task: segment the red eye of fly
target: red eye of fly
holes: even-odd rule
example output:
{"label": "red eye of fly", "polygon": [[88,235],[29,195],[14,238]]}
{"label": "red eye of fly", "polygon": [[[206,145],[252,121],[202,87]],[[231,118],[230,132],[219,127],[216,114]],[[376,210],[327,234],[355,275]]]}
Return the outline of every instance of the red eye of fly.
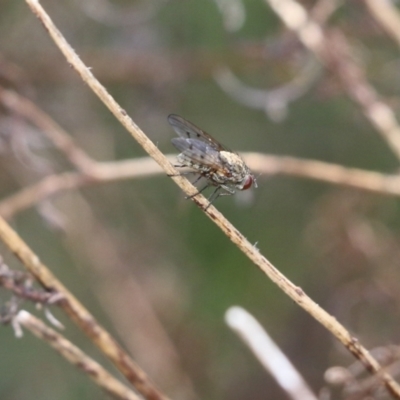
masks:
{"label": "red eye of fly", "polygon": [[249,189],[252,186],[253,182],[253,177],[250,175],[249,175],[245,178],[242,189],[240,190],[245,190]]}

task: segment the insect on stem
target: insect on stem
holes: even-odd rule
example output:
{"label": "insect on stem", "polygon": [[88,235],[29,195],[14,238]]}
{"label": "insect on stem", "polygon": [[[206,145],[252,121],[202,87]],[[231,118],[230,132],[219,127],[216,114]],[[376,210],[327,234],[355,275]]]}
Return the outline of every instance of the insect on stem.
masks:
{"label": "insect on stem", "polygon": [[190,168],[190,171],[183,172],[179,175],[185,175],[189,173],[197,173],[199,176],[194,183],[203,177],[207,180],[207,185],[195,194],[186,198],[192,198],[201,193],[207,188],[214,185],[216,188],[209,198],[210,202],[206,209],[220,196],[225,195],[231,195],[235,194],[236,190],[247,190],[253,185],[257,187],[256,181],[254,176],[242,158],[236,153],[229,150],[208,134],[190,122],[175,114],[171,114],[167,119],[179,137],[171,139],[172,143],[180,152],[177,158],[178,165],[174,166],[178,168]]}

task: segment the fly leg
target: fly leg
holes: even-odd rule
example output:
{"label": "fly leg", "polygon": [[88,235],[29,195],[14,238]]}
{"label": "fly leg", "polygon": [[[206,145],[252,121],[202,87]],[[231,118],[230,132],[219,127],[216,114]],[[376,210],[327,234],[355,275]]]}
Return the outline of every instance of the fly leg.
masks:
{"label": "fly leg", "polygon": [[[184,171],[177,174],[167,174],[167,176],[172,177],[180,176],[184,176],[192,174],[196,174],[196,171]],[[202,177],[202,175],[199,175],[192,183],[192,185],[195,185]],[[180,166],[174,165],[174,167],[186,167],[184,166]],[[204,189],[203,187],[202,191]],[[201,193],[200,191],[199,193]]]}
{"label": "fly leg", "polygon": [[209,203],[205,209],[205,212],[211,205],[220,195],[219,190],[220,192],[221,187],[219,185],[208,198]]}
{"label": "fly leg", "polygon": [[[204,210],[206,211],[215,200],[221,195],[223,195],[224,194],[218,192],[221,188],[219,185],[208,198],[209,203]],[[210,184],[208,184],[205,186],[200,190],[196,193],[190,196],[186,197],[186,199],[189,199],[194,197],[201,193],[210,186],[212,185]],[[228,194],[227,192],[226,194]]]}
{"label": "fly leg", "polygon": [[[234,190],[229,187],[224,185],[221,185],[217,187],[208,199],[209,201],[209,203],[205,209],[206,211],[209,207],[218,197],[226,195],[232,195],[236,192]],[[221,192],[220,190],[224,188],[225,192]]]}
{"label": "fly leg", "polygon": [[[190,171],[186,171],[180,172],[177,174],[167,174],[168,178],[169,177],[183,176],[193,173],[193,171],[188,170]],[[176,168],[185,168],[188,166],[182,165],[172,165]]]}
{"label": "fly leg", "polygon": [[192,183],[194,186],[202,177],[202,175],[199,175]]}
{"label": "fly leg", "polygon": [[[200,194],[211,185],[209,184],[206,185],[201,189],[194,194],[186,197],[186,199],[190,199]],[[196,182],[201,178],[197,178],[195,182]]]}
{"label": "fly leg", "polygon": [[[168,174],[169,177],[179,176],[183,176],[191,174],[195,174],[197,171],[190,170],[188,171],[184,171],[177,174]],[[211,185],[210,184],[206,184],[202,189],[198,190],[195,194],[188,196],[184,197],[187,199],[190,199],[200,194]],[[204,176],[200,175],[192,182],[193,185],[197,183],[197,182]],[[174,165],[174,167],[179,168],[184,168],[188,166],[184,165]]]}

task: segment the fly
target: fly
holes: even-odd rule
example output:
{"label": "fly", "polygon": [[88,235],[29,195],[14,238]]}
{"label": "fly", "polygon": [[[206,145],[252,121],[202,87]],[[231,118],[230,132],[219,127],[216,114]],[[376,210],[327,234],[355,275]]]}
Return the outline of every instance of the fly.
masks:
{"label": "fly", "polygon": [[238,190],[247,190],[253,185],[257,187],[255,178],[242,158],[237,154],[229,150],[223,146],[211,136],[190,122],[177,115],[172,114],[168,116],[168,121],[179,137],[171,139],[172,143],[181,153],[177,157],[178,164],[173,166],[180,168],[189,168],[191,173],[198,173],[199,175],[194,184],[202,177],[206,178],[207,182],[206,186],[197,192],[193,197],[201,193],[208,187],[213,186],[216,188],[209,198],[209,204],[206,209],[221,195],[232,195]]}

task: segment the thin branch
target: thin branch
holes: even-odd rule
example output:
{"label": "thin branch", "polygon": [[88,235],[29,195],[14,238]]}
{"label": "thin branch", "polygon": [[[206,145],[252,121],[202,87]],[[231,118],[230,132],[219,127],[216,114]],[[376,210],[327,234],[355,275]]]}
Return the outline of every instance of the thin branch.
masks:
{"label": "thin branch", "polygon": [[365,4],[366,3],[371,13],[374,17],[392,38],[400,45],[400,14],[398,8],[396,8],[392,1],[388,0],[365,0]]}
{"label": "thin branch", "polygon": [[92,340],[126,377],[146,399],[155,400],[164,400],[168,399],[156,389],[147,376],[124,351],[120,346],[104,328],[98,324],[96,320],[84,307],[62,284],[50,271],[49,268],[42,263],[39,258],[4,220],[0,217],[0,237],[7,246],[39,282],[47,289],[60,294],[62,300],[58,303],[71,318]]}
{"label": "thin branch", "polygon": [[[296,286],[275,268],[250,242],[211,205],[205,212],[242,251],[276,284],[291,298],[324,326],[344,344],[354,356],[361,360],[370,373],[382,373],[382,378],[390,392],[400,398],[400,388],[390,375],[382,371],[380,365],[370,354],[341,324],[307,296],[302,289]],[[99,97],[115,116],[145,150],[164,170],[168,174],[173,175],[177,172],[158,149],[136,125],[127,114],[116,102],[106,90],[94,77],[90,70],[86,67],[60,33],[44,10],[39,4],[37,0],[26,0],[33,12],[43,24],[72,67],[76,70],[83,80]],[[45,266],[37,261],[37,258],[25,244],[16,239],[17,235],[11,229],[4,220],[0,219],[0,236],[10,249],[11,247],[26,266],[27,262],[37,275]],[[187,195],[195,195],[196,189],[184,177],[178,176],[170,177],[180,186]],[[204,196],[200,195],[193,197],[193,201],[204,211],[208,204]],[[32,266],[31,256],[35,257],[35,262]],[[71,313],[75,319],[79,316]],[[26,250],[30,257],[26,257]],[[41,269],[37,270],[39,264]],[[48,277],[48,273],[44,274]]]}
{"label": "thin branch", "polygon": [[313,6],[311,10],[310,9],[310,14],[315,21],[321,25],[325,25],[330,17],[340,8],[343,4],[342,0],[318,0]]}
{"label": "thin branch", "polygon": [[219,9],[224,27],[227,32],[235,32],[241,29],[246,21],[246,10],[242,1],[243,0],[214,0],[215,4]]}
{"label": "thin branch", "polygon": [[[184,367],[179,352],[159,318],[141,282],[136,279],[135,268],[127,268],[126,260],[118,250],[119,244],[115,237],[94,214],[91,206],[83,196],[76,194],[73,200],[74,214],[68,216],[68,223],[64,231],[64,243],[68,246],[72,246],[72,263],[75,258],[87,260],[88,269],[86,273],[91,276],[95,275],[96,279],[90,281],[95,287],[94,292],[97,296],[99,303],[107,314],[114,330],[118,332],[121,342],[148,373],[172,398],[176,396],[186,400],[195,400],[199,398],[194,389],[189,373]],[[90,246],[86,245],[88,236],[90,240]]]}
{"label": "thin branch", "polygon": [[340,80],[344,89],[352,100],[360,106],[365,116],[378,131],[384,139],[396,156],[400,160],[400,128],[394,112],[380,97],[376,91],[367,81],[364,72],[351,57],[352,51],[345,37],[337,31],[327,36],[323,30],[308,14],[305,8],[294,0],[265,0],[290,30],[294,31],[303,45],[315,54],[319,61],[332,71]]}
{"label": "thin branch", "polygon": [[[355,362],[347,367],[337,366],[330,367],[324,374],[324,378],[327,383],[333,387],[336,393],[339,387],[342,391],[342,398],[345,399],[387,398],[382,391],[380,383],[380,379],[378,375],[364,377],[364,368],[359,362]],[[399,350],[398,346],[390,346],[375,348],[370,351],[379,361],[386,371],[394,376],[398,376],[400,372]]]}
{"label": "thin branch", "polygon": [[57,193],[71,189],[76,189],[90,182],[86,176],[78,172],[68,172],[56,175],[51,175],[32,185],[24,188],[0,202],[0,213],[4,218],[8,219],[17,213],[36,204],[41,201]]}
{"label": "thin branch", "polygon": [[[139,178],[160,174],[162,170],[150,156],[133,160],[127,160],[112,162],[96,163],[94,168],[90,169],[93,175],[89,177],[86,173],[76,172],[66,172],[48,176],[40,181],[24,188],[0,202],[0,215],[7,219],[19,212],[43,200],[61,192],[86,186],[104,182],[108,182],[126,179]],[[168,158],[173,161],[174,155]]]}
{"label": "thin branch", "polygon": [[[65,191],[77,189],[86,186],[128,179],[135,179],[160,175],[164,172],[149,156],[135,159],[111,162],[96,163],[92,169],[93,176],[89,176],[80,172],[68,172],[51,175],[35,183],[0,201],[0,215],[9,220],[18,213],[50,197],[61,193]],[[400,175],[393,175],[353,168],[347,168],[341,165],[314,160],[305,160],[287,156],[277,156],[258,153],[241,153],[247,164],[253,171],[270,176],[278,175],[295,176],[301,178],[310,179],[386,195],[400,196]],[[166,155],[167,159],[171,162],[175,161],[176,155]]]}
{"label": "thin branch", "polygon": [[[112,239],[95,221],[88,208],[82,206],[79,211],[80,217],[75,223],[84,222],[84,226],[77,229],[69,229],[65,232],[77,234],[83,238],[74,238],[81,242],[84,237],[91,237],[92,243],[97,241],[101,242],[90,247],[93,268],[98,268],[100,274],[107,275],[107,284],[101,290],[100,300],[109,307],[111,303],[118,310],[117,302],[123,298],[121,291],[125,291],[125,305],[127,296],[131,298],[133,318],[129,318],[129,322],[135,330],[126,333],[125,342],[129,345],[135,335],[141,338],[139,346],[135,350],[148,355],[150,350],[152,363],[157,365],[155,379],[165,388],[179,388],[180,393],[184,392],[187,398],[196,398],[195,394],[189,379],[181,368],[174,348],[153,310],[141,290],[140,286],[129,273],[125,276],[122,283],[115,273],[115,269],[119,268],[121,263],[113,248]],[[44,304],[53,304],[63,298],[57,293],[51,293],[42,289],[37,290],[31,287],[33,277],[27,273],[11,270],[2,261],[0,256],[0,286],[13,292],[18,298]],[[56,183],[52,176],[44,181],[42,194],[49,194]],[[109,296],[108,303],[105,299],[110,283],[118,286],[120,299],[116,296]],[[84,174],[81,180],[68,179],[68,174],[60,174],[60,183],[66,183],[68,188],[70,181],[80,184],[86,181]],[[110,312],[111,319],[125,318],[122,325],[126,328],[126,315],[124,317],[117,312]],[[29,202],[30,194],[29,189],[21,199]],[[151,158],[147,158],[156,169],[162,171]],[[135,323],[135,319],[145,323],[139,328]],[[152,339],[148,338],[147,332],[152,331]],[[78,176],[74,173],[70,173],[71,177]],[[9,319],[7,312],[5,321]],[[112,267],[112,271],[105,272]],[[45,312],[50,312],[47,307]],[[98,248],[102,248],[99,254]],[[67,228],[71,228],[70,223]]]}
{"label": "thin branch", "polygon": [[228,309],[225,315],[225,320],[227,324],[244,342],[263,366],[292,400],[317,400],[317,396],[312,391],[301,375],[282,351],[276,344],[257,320],[249,313],[241,307],[235,306]]}
{"label": "thin branch", "polygon": [[42,289],[36,289],[32,287],[33,278],[30,274],[19,271],[11,270],[0,258],[0,286],[12,292],[18,298],[31,301],[37,304],[55,304],[54,298],[57,301],[61,299],[58,293],[52,293],[45,291]]}
{"label": "thin branch", "polygon": [[294,78],[288,82],[272,89],[263,89],[253,88],[242,83],[233,73],[228,67],[221,67],[214,72],[214,79],[223,91],[236,101],[250,108],[259,109],[263,110],[273,122],[281,122],[287,117],[289,105],[305,95],[320,77],[320,64],[316,62],[313,55],[305,64]]}
{"label": "thin branch", "polygon": [[314,160],[305,160],[288,156],[275,156],[256,153],[246,153],[246,159],[253,170],[270,175],[284,175],[293,176],[320,181],[388,195],[400,196],[400,175],[387,174],[355,168],[350,168],[337,164]]}
{"label": "thin branch", "polygon": [[35,124],[60,151],[64,153],[72,164],[82,172],[91,173],[95,162],[78,146],[76,145],[71,137],[52,119],[45,113],[37,107],[34,103],[20,95],[14,91],[3,89],[5,88],[0,87],[0,103],[8,109],[8,110],[21,116]]}
{"label": "thin branch", "polygon": [[140,398],[129,388],[116,379],[99,364],[84,353],[77,347],[64,337],[53,329],[49,327],[40,320],[25,310],[21,310],[15,318],[14,322],[22,326],[31,331],[34,335],[47,343],[72,364],[84,372],[98,385],[104,390],[113,396],[120,399],[127,400],[140,400]]}

